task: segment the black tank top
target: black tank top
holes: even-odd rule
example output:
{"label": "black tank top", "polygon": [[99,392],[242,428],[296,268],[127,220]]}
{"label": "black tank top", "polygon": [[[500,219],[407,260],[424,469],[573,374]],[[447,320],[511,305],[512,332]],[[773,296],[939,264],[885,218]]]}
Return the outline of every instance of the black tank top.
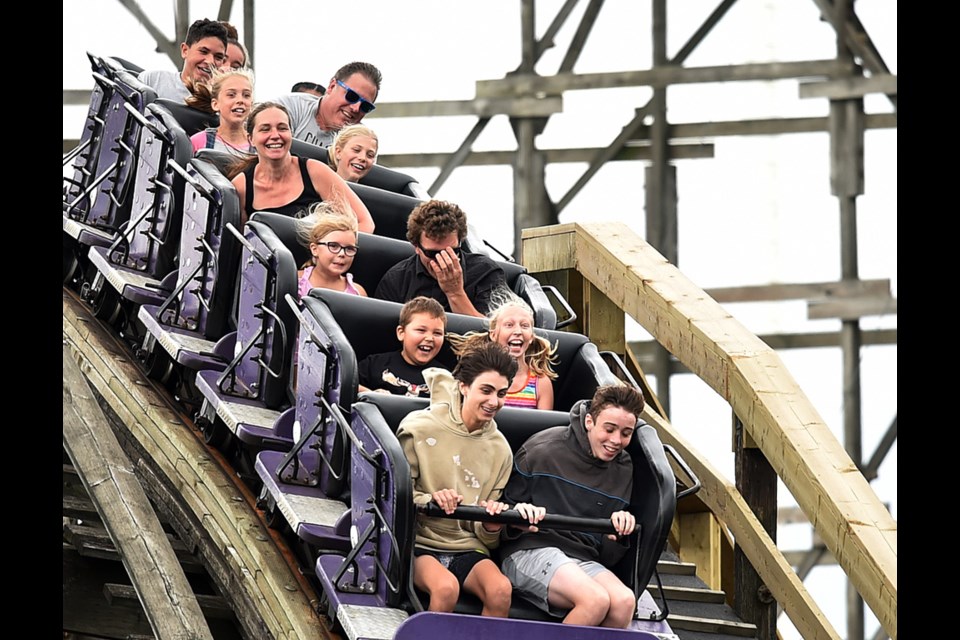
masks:
{"label": "black tank top", "polygon": [[253,205],[254,199],[254,171],[256,167],[256,163],[245,170],[246,188],[245,208],[249,215],[256,211],[268,211],[294,217],[301,213],[305,213],[310,205],[323,200],[315,190],[307,168],[307,157],[297,157],[304,189],[296,199],[284,205],[258,209],[254,209]]}

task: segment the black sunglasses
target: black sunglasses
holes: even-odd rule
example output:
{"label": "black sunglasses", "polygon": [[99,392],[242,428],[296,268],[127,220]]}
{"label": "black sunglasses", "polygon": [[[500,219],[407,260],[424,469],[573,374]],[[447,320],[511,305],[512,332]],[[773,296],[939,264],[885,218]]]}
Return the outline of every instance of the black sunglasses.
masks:
{"label": "black sunglasses", "polygon": [[[444,251],[444,249],[425,249],[422,245],[417,244],[423,254],[430,260],[435,260],[438,254]],[[460,247],[458,246],[456,247],[449,247],[453,252],[455,256],[459,257],[460,253]]]}
{"label": "black sunglasses", "polygon": [[345,92],[345,99],[350,104],[360,103],[359,110],[366,114],[371,112],[376,108],[374,104],[361,96],[354,90],[340,80],[336,80],[336,82]]}

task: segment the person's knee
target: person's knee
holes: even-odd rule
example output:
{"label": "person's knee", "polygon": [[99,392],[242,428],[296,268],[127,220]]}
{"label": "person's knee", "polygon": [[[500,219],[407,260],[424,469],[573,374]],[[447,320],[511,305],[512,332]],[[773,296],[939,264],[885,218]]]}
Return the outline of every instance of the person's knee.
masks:
{"label": "person's knee", "polygon": [[457,579],[451,574],[437,581],[432,587],[430,591],[430,609],[437,611],[453,611],[459,598],[459,585]]}
{"label": "person's knee", "polygon": [[611,603],[609,594],[599,585],[591,580],[583,584],[573,599],[575,607],[588,620],[587,624],[594,625],[598,625],[607,618]]}
{"label": "person's knee", "polygon": [[499,612],[505,616],[509,613],[512,600],[512,584],[505,576],[501,575],[490,581],[485,591],[486,594],[485,605],[492,610]]}
{"label": "person's knee", "polygon": [[634,592],[624,586],[609,593],[609,608],[607,616],[607,621],[610,626],[623,627],[628,627],[633,617],[636,605],[636,598]]}

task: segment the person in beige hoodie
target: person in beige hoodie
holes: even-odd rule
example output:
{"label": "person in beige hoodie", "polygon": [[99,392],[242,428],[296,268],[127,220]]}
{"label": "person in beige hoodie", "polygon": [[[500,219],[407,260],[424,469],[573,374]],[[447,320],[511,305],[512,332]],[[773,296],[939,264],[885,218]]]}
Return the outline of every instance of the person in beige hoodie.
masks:
{"label": "person in beige hoodie", "polygon": [[[498,501],[512,470],[513,456],[509,444],[498,430],[494,417],[503,406],[504,398],[517,369],[517,362],[498,344],[487,343],[462,355],[453,374],[439,367],[424,370],[424,378],[430,390],[431,403],[428,408],[412,412],[401,423],[397,433],[410,467],[414,490],[414,503],[421,505],[435,502],[447,513],[452,513],[460,504],[484,507],[492,515],[510,507]],[[417,519],[414,570],[414,584],[430,596],[429,611],[453,612],[462,588],[475,595],[483,602],[483,615],[507,617],[512,597],[512,586],[489,556],[489,550],[498,544],[502,524],[425,517],[421,515]]]}

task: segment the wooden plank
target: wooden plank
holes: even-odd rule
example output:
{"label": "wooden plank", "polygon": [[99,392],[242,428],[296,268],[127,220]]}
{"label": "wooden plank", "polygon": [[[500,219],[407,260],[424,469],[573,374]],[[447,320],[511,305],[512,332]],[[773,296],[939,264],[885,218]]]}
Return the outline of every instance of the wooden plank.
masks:
{"label": "wooden plank", "polygon": [[[656,339],[728,401],[783,482],[813,522],[851,580],[887,630],[896,635],[897,591],[897,525],[781,362],[776,354],[626,226],[617,222],[561,226],[524,235],[524,260],[530,270],[575,268],[643,326]],[[740,495],[664,421],[650,412],[643,417],[657,426],[661,439],[677,448],[704,483],[699,496],[723,522],[805,638],[838,637]],[[528,259],[548,255],[544,266]]]}
{"label": "wooden plank", "polygon": [[[440,152],[428,153],[384,154],[378,157],[378,163],[391,167],[442,167],[453,157],[455,153]],[[605,149],[599,148],[572,148],[570,149],[540,149],[547,163],[579,163],[590,162]],[[460,166],[476,166],[511,165],[516,159],[517,150],[505,150],[501,151],[473,151],[461,161]],[[668,145],[667,154],[669,159],[701,159],[714,157],[714,145],[710,143],[677,143]],[[612,156],[611,161],[627,161],[650,160],[653,154],[649,145],[638,145],[623,147]],[[74,148],[71,146],[64,151]]]}
{"label": "wooden plank", "polygon": [[677,84],[772,80],[790,78],[817,77],[835,77],[845,75],[852,71],[852,65],[832,59],[795,62],[754,63],[703,67],[683,67],[675,65],[665,65],[654,69],[629,71],[580,74],[568,73],[549,76],[539,76],[532,74],[515,74],[502,79],[477,81],[475,94],[479,97],[503,97],[532,95],[541,93],[557,95],[564,91],[589,89],[616,88],[632,86],[665,86]]}
{"label": "wooden plank", "polygon": [[69,346],[63,345],[63,442],[102,518],[136,588],[153,631],[160,637],[212,638],[195,597],[155,514],[133,473],[130,464],[115,438],[77,365],[69,355]]}
{"label": "wooden plank", "polygon": [[725,594],[721,591],[709,589],[668,586],[661,588],[655,584],[647,585],[647,590],[657,598],[662,592],[668,600],[674,600],[715,604],[722,604],[725,600]]}
{"label": "wooden plank", "polygon": [[[772,349],[777,350],[834,347],[840,346],[840,332],[816,332],[814,333],[791,333],[758,335],[760,339]],[[863,346],[890,345],[898,344],[898,329],[879,329],[877,330],[863,330],[861,336]],[[628,346],[635,354],[639,362],[645,366],[651,361],[651,354],[656,343],[648,340],[628,342]],[[675,359],[673,373],[689,373],[689,370]]]}
{"label": "wooden plank", "polygon": [[[205,594],[197,594],[197,599],[206,618],[233,619],[233,613],[222,597]],[[131,585],[111,583],[105,583],[104,588],[105,595],[109,604],[120,603],[127,603],[139,605],[135,590]]]}
{"label": "wooden plank", "polygon": [[714,634],[726,634],[751,638],[755,636],[756,630],[755,626],[751,624],[718,619],[701,618],[674,614],[670,614],[667,619],[672,628],[680,630],[704,632]]}
{"label": "wooden plank", "polygon": [[367,119],[374,120],[381,118],[414,117],[468,116],[489,117],[502,114],[512,117],[530,118],[535,117],[548,117],[563,110],[563,104],[561,96],[547,96],[543,97],[497,98],[478,98],[470,100],[446,100],[382,103],[377,102],[377,108]]}
{"label": "wooden plank", "polygon": [[774,284],[716,288],[704,290],[707,294],[719,303],[730,303],[799,300],[838,299],[881,296],[890,296],[891,284],[890,279],[871,279],[869,280],[850,280],[830,282],[798,283],[778,283]]}
{"label": "wooden plank", "polygon": [[126,574],[121,564],[82,557],[73,549],[63,547],[63,571],[62,627],[65,634],[89,634],[95,637],[127,638],[132,636],[151,633],[150,624],[140,609],[134,610],[128,607],[111,607],[103,596],[102,587],[106,581],[126,579]]}
{"label": "wooden plank", "polygon": [[682,561],[696,566],[696,575],[711,589],[717,590],[721,589],[721,576],[720,529],[716,519],[711,512],[680,513],[680,537],[679,554]]}
{"label": "wooden plank", "polygon": [[897,314],[897,299],[889,296],[883,297],[862,297],[853,299],[812,302],[808,302],[808,319],[816,319],[837,318],[843,320],[855,320],[868,316],[888,316]]}
{"label": "wooden plank", "polygon": [[893,96],[897,96],[897,76],[890,74],[881,74],[868,77],[853,77],[817,82],[799,83],[799,95],[800,99],[813,98],[828,98],[832,100],[842,100],[856,98],[861,98],[869,94],[878,93]]}
{"label": "wooden plank", "polygon": [[90,377],[129,431],[130,435],[162,474],[209,542],[204,547],[217,556],[213,576],[228,588],[222,591],[239,603],[249,603],[253,611],[236,614],[252,637],[296,638],[301,637],[327,637],[323,624],[316,612],[317,597],[307,583],[285,560],[253,507],[253,497],[246,494],[210,456],[199,433],[184,422],[148,384],[135,384],[143,378],[134,363],[109,355],[115,350],[112,340],[73,295],[64,290],[64,337],[89,372]]}
{"label": "wooden plank", "polygon": [[[775,135],[798,133],[829,132],[829,119],[825,117],[807,117],[805,118],[784,118],[750,119],[731,121],[669,123],[669,137],[673,140],[695,138],[730,136]],[[866,129],[897,129],[897,114],[880,113],[878,114],[866,114],[864,124]],[[635,140],[649,140],[650,128],[642,128],[630,139]]]}

